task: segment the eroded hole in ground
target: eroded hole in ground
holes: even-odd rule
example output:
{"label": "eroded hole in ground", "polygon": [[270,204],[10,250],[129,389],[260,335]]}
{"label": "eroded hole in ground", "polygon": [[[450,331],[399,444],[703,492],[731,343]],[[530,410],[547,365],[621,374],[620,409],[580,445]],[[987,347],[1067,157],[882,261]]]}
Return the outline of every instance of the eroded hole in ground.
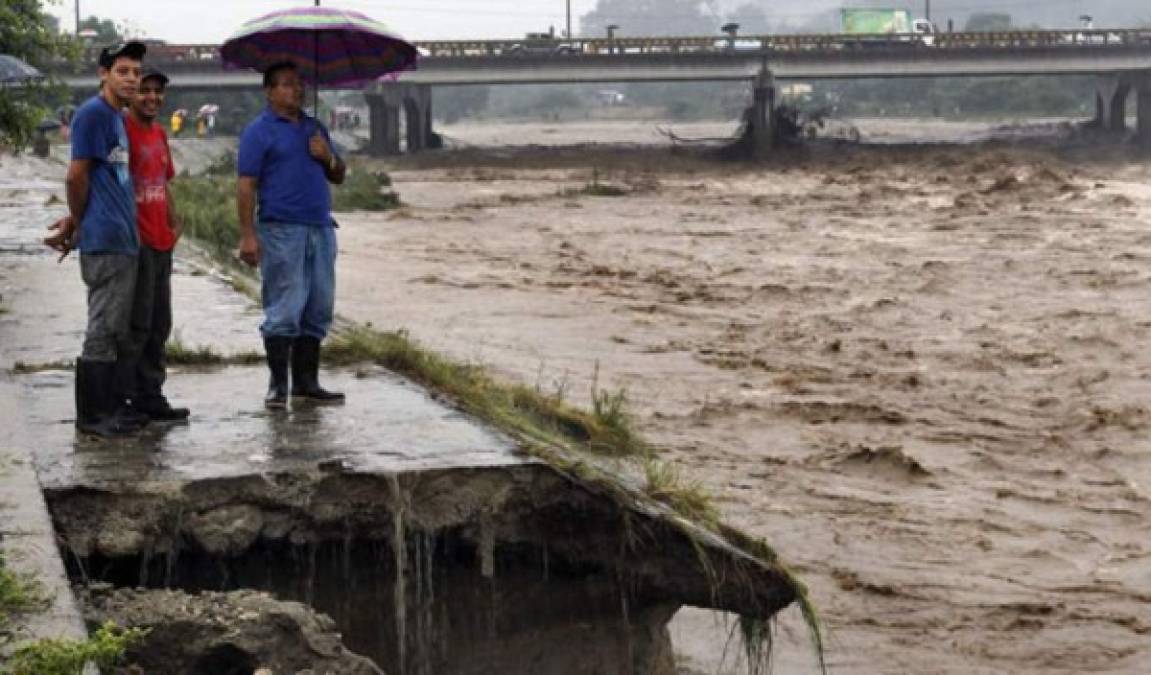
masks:
{"label": "eroded hole in ground", "polygon": [[[164,672],[249,672],[260,666],[306,669],[309,649],[341,659],[338,641],[389,674],[570,673],[673,673],[676,667],[666,624],[682,605],[712,607],[765,619],[792,601],[795,589],[777,571],[708,533],[697,531],[655,509],[577,482],[541,465],[493,469],[442,470],[391,475],[297,473],[178,483],[139,485],[117,490],[76,487],[51,490],[47,495],[72,580],[90,586],[97,582],[121,589],[169,589],[152,591],[94,590],[83,596],[88,618],[154,627],[154,634],[130,656],[146,668],[162,666]],[[332,618],[335,626],[297,606],[283,601],[296,601]],[[332,672],[352,672],[353,654]]]}

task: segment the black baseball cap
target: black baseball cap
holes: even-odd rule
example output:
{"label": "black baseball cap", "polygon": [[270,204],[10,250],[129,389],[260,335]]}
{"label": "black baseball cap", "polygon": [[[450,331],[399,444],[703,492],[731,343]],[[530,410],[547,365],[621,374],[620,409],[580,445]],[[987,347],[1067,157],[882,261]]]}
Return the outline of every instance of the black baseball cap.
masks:
{"label": "black baseball cap", "polygon": [[159,81],[160,85],[166,87],[170,80],[163,72],[155,68],[147,67],[149,68],[144,68],[140,77],[140,82],[143,82],[149,79],[154,79]]}
{"label": "black baseball cap", "polygon": [[98,61],[99,67],[109,68],[113,65],[116,59],[120,57],[127,57],[136,60],[142,60],[147,50],[144,44],[137,41],[128,41],[105,47],[101,50]]}

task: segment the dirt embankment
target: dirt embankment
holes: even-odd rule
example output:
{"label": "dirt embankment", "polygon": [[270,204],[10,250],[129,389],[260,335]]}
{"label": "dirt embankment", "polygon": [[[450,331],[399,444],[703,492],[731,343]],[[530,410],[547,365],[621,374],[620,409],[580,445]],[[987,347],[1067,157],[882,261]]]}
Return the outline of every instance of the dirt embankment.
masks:
{"label": "dirt embankment", "polygon": [[490,365],[503,374],[584,400],[594,373],[601,387],[626,387],[644,432],[686,471],[716,493],[728,520],[770,541],[806,575],[831,631],[830,659],[835,672],[1138,672],[1149,654],[1151,469],[1145,458],[1151,359],[1141,347],[1149,338],[1151,170],[1135,161],[1077,165],[1048,151],[999,146],[822,150],[766,167],[733,167],[661,150],[464,153],[389,165],[407,207],[391,214],[343,217],[339,312],[382,328],[404,328],[433,347]]}

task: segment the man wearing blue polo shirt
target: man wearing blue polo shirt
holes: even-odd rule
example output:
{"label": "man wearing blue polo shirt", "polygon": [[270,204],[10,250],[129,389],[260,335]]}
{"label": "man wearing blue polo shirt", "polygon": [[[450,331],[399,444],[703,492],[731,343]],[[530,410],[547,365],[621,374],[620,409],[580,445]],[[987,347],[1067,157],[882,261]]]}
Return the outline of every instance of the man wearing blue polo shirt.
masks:
{"label": "man wearing blue polo shirt", "polygon": [[129,144],[121,110],[136,96],[145,48],[141,42],[129,42],[102,49],[99,58],[100,92],[77,109],[71,126],[72,154],[66,177],[66,190],[69,215],[53,226],[55,231],[44,243],[65,255],[73,248],[79,249],[81,274],[88,294],[88,319],[81,355],[76,364],[75,398],[77,411],[76,427],[82,432],[103,437],[118,436],[136,431],[147,421],[125,407],[124,392],[117,378],[117,359],[125,352],[130,334],[130,320],[136,280],[138,244],[134,187],[129,171]]}
{"label": "man wearing blue polo shirt", "polygon": [[237,200],[241,230],[240,257],[247,265],[261,267],[264,319],[261,328],[271,380],[264,404],[270,408],[286,408],[289,389],[289,365],[291,374],[291,395],[322,402],[342,402],[344,395],[321,388],[318,378],[321,342],[327,335],[333,319],[337,245],[332,217],[329,183],[342,184],[347,166],[333,151],[327,130],[314,118],[303,113],[304,88],[295,64],[287,62],[269,67],[264,73],[263,84],[268,105],[264,112],[246,127],[239,142]]}

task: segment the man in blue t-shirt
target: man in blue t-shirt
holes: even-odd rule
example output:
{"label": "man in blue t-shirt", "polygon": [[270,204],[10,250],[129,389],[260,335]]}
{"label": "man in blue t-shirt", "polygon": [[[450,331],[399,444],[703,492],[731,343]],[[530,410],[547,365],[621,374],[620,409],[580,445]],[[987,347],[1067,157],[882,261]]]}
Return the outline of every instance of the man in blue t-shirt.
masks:
{"label": "man in blue t-shirt", "polygon": [[135,40],[103,49],[99,57],[100,92],[76,110],[71,127],[72,153],[65,183],[69,215],[54,225],[54,232],[44,243],[65,255],[73,248],[79,249],[81,274],[88,291],[88,318],[81,356],[76,363],[76,427],[82,432],[103,436],[118,436],[137,431],[147,419],[127,409],[117,378],[117,360],[127,344],[136,277],[138,244],[134,187],[129,171],[129,147],[122,111],[136,95],[146,46]]}
{"label": "man in blue t-shirt", "polygon": [[261,292],[265,318],[261,326],[271,378],[265,404],[269,408],[286,408],[289,388],[289,364],[291,369],[291,395],[322,402],[340,402],[344,394],[327,391],[318,384],[320,345],[331,327],[334,310],[336,244],[329,183],[342,184],[347,166],[333,150],[328,132],[316,119],[303,113],[304,87],[294,64],[286,62],[270,66],[264,73],[263,84],[268,107],[245,128],[239,143],[237,201],[241,228],[240,257],[248,266],[261,266],[262,286]]}

